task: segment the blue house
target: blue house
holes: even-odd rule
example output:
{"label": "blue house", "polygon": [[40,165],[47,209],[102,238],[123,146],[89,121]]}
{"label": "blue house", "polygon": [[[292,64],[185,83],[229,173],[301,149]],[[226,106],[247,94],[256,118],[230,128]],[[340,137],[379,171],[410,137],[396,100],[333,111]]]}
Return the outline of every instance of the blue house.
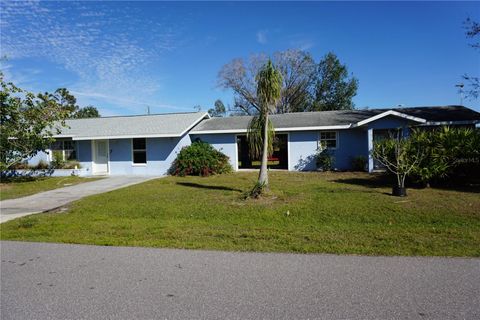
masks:
{"label": "blue house", "polygon": [[[210,118],[206,112],[111,117],[69,120],[51,149],[29,160],[32,166],[40,160],[50,162],[54,151],[63,156],[64,160],[75,159],[80,163],[79,175],[165,175],[180,149],[197,140],[208,142],[217,149],[229,156],[232,167],[236,170],[258,167],[259,161],[250,157],[246,138],[247,128],[252,116],[241,116],[218,118]],[[334,167],[340,170],[348,170],[352,168],[352,158],[363,157],[366,161],[369,172],[376,170],[376,163],[370,155],[375,139],[384,137],[393,129],[400,129],[403,135],[407,136],[413,127],[428,128],[442,126],[461,126],[474,128],[480,121],[480,113],[462,106],[445,106],[443,107],[425,107],[293,113],[272,115],[271,119],[275,127],[274,153],[269,160],[269,167],[293,171],[305,171],[316,170],[315,155],[320,145],[329,149],[335,160]]]}

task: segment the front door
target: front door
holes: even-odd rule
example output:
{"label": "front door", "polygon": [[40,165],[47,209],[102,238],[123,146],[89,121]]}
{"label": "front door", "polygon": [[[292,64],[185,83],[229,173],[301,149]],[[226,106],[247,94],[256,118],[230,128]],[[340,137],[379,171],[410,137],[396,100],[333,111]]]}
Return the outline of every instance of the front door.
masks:
{"label": "front door", "polygon": [[108,140],[94,140],[93,143],[93,174],[108,174],[109,169],[108,166],[109,148],[108,144]]}

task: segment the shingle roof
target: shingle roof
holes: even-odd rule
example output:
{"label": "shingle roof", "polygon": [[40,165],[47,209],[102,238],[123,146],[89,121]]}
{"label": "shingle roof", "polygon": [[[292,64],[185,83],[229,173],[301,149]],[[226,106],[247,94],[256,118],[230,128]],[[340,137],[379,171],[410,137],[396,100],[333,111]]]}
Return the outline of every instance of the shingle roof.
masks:
{"label": "shingle roof", "polygon": [[468,108],[461,106],[438,106],[434,107],[417,107],[397,108],[391,109],[393,110],[407,114],[413,116],[425,119],[430,122],[459,121],[480,120],[480,113]]}
{"label": "shingle roof", "polygon": [[120,116],[66,120],[67,127],[61,128],[61,134],[55,137],[71,137],[75,140],[86,140],[95,139],[145,137],[180,137],[196,124],[204,118],[209,116],[204,112],[192,112],[190,113],[178,113],[134,116]]}
{"label": "shingle roof", "polygon": [[[305,112],[281,114],[271,115],[270,117],[277,131],[292,128],[308,128],[312,129],[320,127],[343,127],[347,128],[352,125],[390,110],[392,110],[429,121],[463,121],[480,120],[480,113],[474,111],[468,108],[461,106],[445,106],[441,107],[425,107],[403,108],[381,109],[355,110],[322,111],[320,112]],[[192,133],[202,133],[218,131],[245,131],[253,116],[231,116],[233,117],[215,118],[205,120],[198,124],[192,131]]]}

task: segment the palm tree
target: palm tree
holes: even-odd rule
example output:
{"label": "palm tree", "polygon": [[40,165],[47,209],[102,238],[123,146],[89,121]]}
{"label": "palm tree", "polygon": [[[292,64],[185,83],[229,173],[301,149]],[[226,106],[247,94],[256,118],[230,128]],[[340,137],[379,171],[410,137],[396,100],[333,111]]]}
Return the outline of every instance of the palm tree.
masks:
{"label": "palm tree", "polygon": [[273,150],[274,127],[269,118],[269,113],[273,112],[281,95],[282,80],[282,76],[279,70],[275,68],[270,59],[260,70],[256,76],[257,88],[257,96],[260,107],[260,112],[252,120],[249,125],[247,136],[250,147],[250,152],[253,156],[257,156],[261,155],[261,166],[257,183],[251,192],[251,196],[258,197],[264,190],[268,190],[268,173],[267,168],[268,156],[272,154]]}

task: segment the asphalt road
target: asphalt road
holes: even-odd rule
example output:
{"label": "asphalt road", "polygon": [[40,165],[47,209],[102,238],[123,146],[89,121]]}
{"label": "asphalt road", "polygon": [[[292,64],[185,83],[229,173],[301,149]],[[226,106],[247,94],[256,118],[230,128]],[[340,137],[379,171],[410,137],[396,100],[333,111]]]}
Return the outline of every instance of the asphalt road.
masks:
{"label": "asphalt road", "polygon": [[1,319],[265,319],[480,319],[480,259],[342,256],[326,255],[267,254],[114,247],[105,247],[38,243],[1,242]]}

